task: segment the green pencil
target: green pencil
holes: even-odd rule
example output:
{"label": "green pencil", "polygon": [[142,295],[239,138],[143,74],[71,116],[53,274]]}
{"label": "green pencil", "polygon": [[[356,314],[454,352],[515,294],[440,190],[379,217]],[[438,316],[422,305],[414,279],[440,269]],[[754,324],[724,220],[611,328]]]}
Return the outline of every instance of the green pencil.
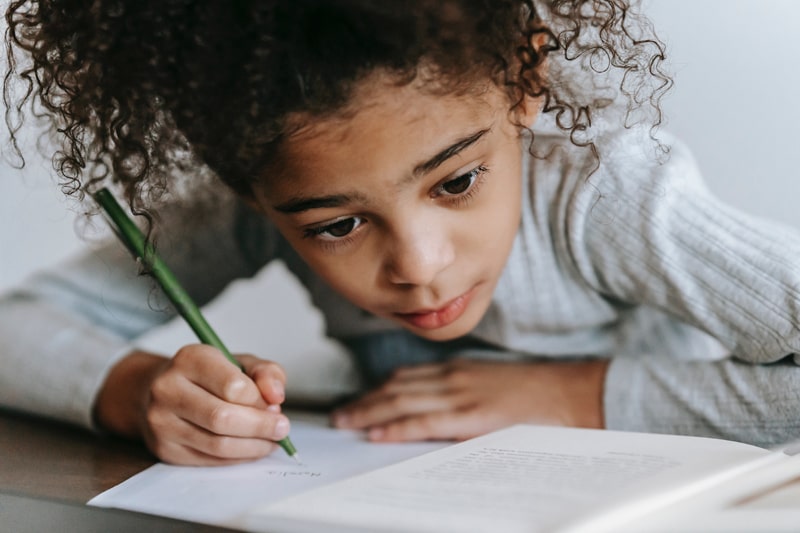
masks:
{"label": "green pencil", "polygon": [[[198,307],[182,287],[165,263],[159,258],[151,244],[147,242],[145,236],[124,211],[111,193],[107,189],[103,188],[92,195],[111,220],[113,229],[135,257],[141,259],[150,270],[166,295],[202,343],[212,346],[220,350],[229,361],[244,371],[243,366],[232,355],[205,319]],[[278,442],[288,455],[299,462],[297,451],[288,436]]]}

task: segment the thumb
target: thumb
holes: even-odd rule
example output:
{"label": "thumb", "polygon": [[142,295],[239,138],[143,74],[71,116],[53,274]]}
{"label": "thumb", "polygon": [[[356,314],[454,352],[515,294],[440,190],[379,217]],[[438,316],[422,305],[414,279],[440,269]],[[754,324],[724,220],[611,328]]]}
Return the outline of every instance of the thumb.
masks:
{"label": "thumb", "polygon": [[266,403],[272,405],[280,405],[285,399],[285,390],[286,376],[284,370],[279,364],[268,360],[261,359],[252,355],[237,355],[237,358],[242,364],[247,375],[254,381]]}

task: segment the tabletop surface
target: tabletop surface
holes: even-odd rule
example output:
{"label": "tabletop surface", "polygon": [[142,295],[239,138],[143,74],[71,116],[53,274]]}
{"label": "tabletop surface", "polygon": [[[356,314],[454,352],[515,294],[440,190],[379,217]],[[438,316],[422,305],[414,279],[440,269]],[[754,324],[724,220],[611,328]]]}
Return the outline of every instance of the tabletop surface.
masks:
{"label": "tabletop surface", "polygon": [[88,500],[154,464],[156,460],[143,444],[93,432],[46,419],[36,418],[0,409],[0,530],[18,533],[40,533],[44,531],[60,531],[90,533],[158,531],[165,533],[228,533],[234,531],[226,528],[116,509],[108,509],[84,505]]}
{"label": "tabletop surface", "polygon": [[84,503],[98,494],[112,487],[155,463],[155,459],[142,444],[92,432],[52,421],[30,417],[0,409],[0,490],[10,491],[78,503]]}

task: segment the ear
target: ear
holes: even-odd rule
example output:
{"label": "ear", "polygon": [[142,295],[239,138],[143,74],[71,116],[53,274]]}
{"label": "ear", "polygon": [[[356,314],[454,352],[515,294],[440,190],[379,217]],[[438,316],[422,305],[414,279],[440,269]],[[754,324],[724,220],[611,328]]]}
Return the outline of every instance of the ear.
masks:
{"label": "ear", "polygon": [[[525,95],[516,110],[519,123],[531,127],[536,121],[541,112],[545,99],[544,95],[536,97]],[[532,40],[531,44],[534,49],[541,52],[547,42],[549,34],[544,32],[534,34],[531,38]],[[538,66],[537,71],[542,77],[546,77],[547,60],[545,60]]]}

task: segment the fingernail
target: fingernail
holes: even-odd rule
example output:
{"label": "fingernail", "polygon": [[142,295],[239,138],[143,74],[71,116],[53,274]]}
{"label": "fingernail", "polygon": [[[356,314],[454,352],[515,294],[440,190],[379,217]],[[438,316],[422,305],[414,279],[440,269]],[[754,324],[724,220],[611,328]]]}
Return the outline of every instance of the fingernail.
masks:
{"label": "fingernail", "polygon": [[284,396],[284,386],[282,382],[276,379],[273,379],[271,383],[272,385],[272,393],[278,396],[282,399]]}
{"label": "fingernail", "polygon": [[266,407],[266,410],[275,413],[280,413],[281,411],[281,406],[278,404],[271,404]]}
{"label": "fingernail", "polygon": [[385,432],[383,428],[373,428],[369,430],[368,435],[369,440],[380,440],[384,436]]}
{"label": "fingernail", "polygon": [[274,439],[279,440],[285,437],[289,434],[290,426],[289,420],[285,417],[281,417],[277,422],[275,426],[274,433]]}

